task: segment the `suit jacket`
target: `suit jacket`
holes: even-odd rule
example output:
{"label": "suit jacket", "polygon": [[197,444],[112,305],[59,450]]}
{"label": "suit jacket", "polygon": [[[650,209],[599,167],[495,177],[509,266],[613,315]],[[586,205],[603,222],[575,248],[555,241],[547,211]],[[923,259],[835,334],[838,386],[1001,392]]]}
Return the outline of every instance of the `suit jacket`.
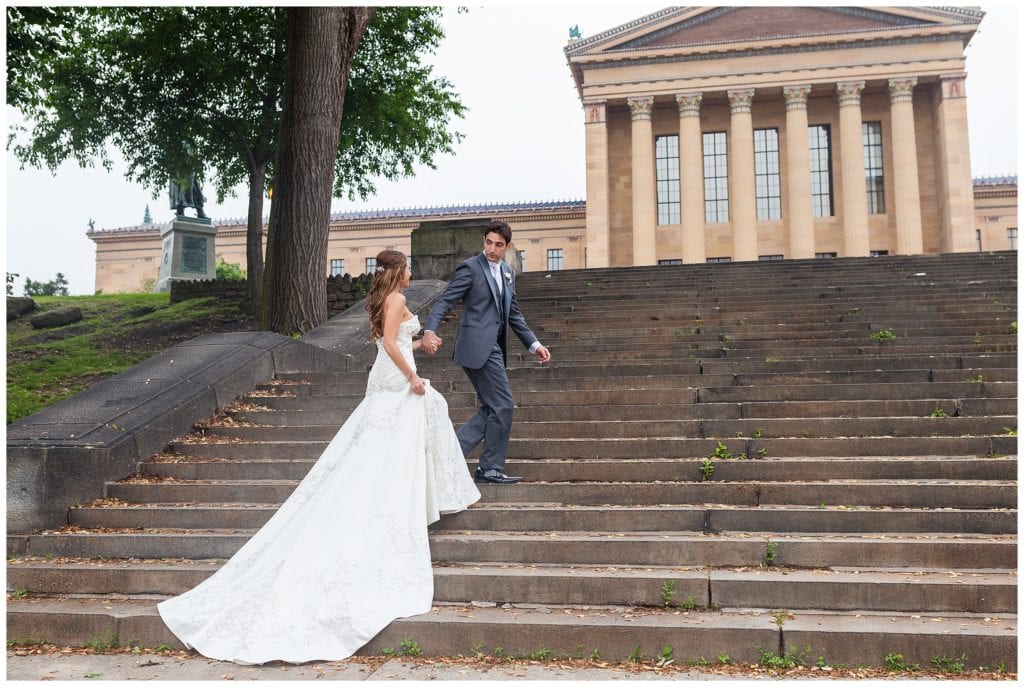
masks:
{"label": "suit jacket", "polygon": [[455,363],[466,368],[477,369],[483,367],[495,343],[499,343],[503,354],[503,361],[507,363],[506,337],[510,327],[527,349],[538,340],[527,324],[519,309],[515,293],[515,274],[504,262],[500,264],[503,281],[502,292],[499,297],[486,257],[481,253],[459,264],[447,288],[437,300],[428,317],[424,329],[436,332],[444,317],[459,303],[463,302],[463,312],[452,358]]}

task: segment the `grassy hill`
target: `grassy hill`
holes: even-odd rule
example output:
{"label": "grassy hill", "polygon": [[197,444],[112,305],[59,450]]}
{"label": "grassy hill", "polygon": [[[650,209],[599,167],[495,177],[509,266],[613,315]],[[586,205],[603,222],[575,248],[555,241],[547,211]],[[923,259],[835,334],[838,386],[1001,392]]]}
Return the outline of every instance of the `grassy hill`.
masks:
{"label": "grassy hill", "polygon": [[103,295],[38,297],[34,299],[41,312],[63,306],[76,306],[82,309],[84,318],[78,322],[49,329],[33,329],[28,319],[35,313],[27,314],[7,324],[7,423],[32,414],[181,342],[203,334],[233,331],[254,331],[257,327],[256,319],[239,309],[238,304],[213,298],[194,299],[171,305],[168,294],[133,293]]}

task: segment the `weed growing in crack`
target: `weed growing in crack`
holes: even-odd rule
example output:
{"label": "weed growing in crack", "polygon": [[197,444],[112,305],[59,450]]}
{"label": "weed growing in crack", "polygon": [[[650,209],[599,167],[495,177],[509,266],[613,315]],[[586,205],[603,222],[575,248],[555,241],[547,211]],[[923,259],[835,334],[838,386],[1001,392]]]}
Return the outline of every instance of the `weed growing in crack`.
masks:
{"label": "weed growing in crack", "polygon": [[702,481],[710,481],[714,475],[715,469],[713,462],[709,459],[704,459],[701,464],[700,470],[702,479]]}
{"label": "weed growing in crack", "polygon": [[671,605],[677,584],[677,580],[666,580],[660,590],[662,606],[667,608]]}
{"label": "weed growing in crack", "polygon": [[399,644],[399,655],[406,656],[418,656],[422,654],[422,650],[416,642],[408,638],[403,640]]}
{"label": "weed growing in crack", "polygon": [[930,659],[932,664],[937,669],[943,672],[952,673],[962,673],[965,669],[966,656],[963,652],[959,658],[952,658],[943,653],[942,656],[934,656]]}
{"label": "weed growing in crack", "polygon": [[778,655],[772,652],[759,647],[761,655],[760,663],[767,667],[777,669],[790,669],[799,666],[806,666],[805,656],[810,653],[810,645],[801,651],[796,647],[792,647],[786,650],[783,655]]}

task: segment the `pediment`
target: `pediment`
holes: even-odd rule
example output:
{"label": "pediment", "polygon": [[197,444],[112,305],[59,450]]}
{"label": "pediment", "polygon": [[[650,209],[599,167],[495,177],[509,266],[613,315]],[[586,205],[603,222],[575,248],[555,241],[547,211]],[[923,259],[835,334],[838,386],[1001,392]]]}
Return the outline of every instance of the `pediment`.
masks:
{"label": "pediment", "polygon": [[954,8],[868,7],[760,6],[738,7],[687,7],[664,10],[568,46],[567,55],[593,55],[652,49],[779,40],[788,38],[822,36],[832,39],[844,35],[949,25],[978,24],[983,16],[981,12]]}

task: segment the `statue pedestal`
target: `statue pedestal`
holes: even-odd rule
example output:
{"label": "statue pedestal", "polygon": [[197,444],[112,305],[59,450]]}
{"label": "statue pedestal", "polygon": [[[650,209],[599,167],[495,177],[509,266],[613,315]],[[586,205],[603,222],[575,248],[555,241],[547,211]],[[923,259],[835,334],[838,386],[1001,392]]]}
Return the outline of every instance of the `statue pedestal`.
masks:
{"label": "statue pedestal", "polygon": [[176,216],[172,223],[161,232],[162,254],[158,281],[156,287],[156,292],[170,292],[172,281],[181,281],[214,279],[216,275],[215,239],[217,231],[210,219]]}
{"label": "statue pedestal", "polygon": [[477,219],[428,221],[422,223],[411,233],[411,251],[413,280],[435,279],[449,280],[460,262],[482,251],[484,227],[490,222],[490,218]]}

